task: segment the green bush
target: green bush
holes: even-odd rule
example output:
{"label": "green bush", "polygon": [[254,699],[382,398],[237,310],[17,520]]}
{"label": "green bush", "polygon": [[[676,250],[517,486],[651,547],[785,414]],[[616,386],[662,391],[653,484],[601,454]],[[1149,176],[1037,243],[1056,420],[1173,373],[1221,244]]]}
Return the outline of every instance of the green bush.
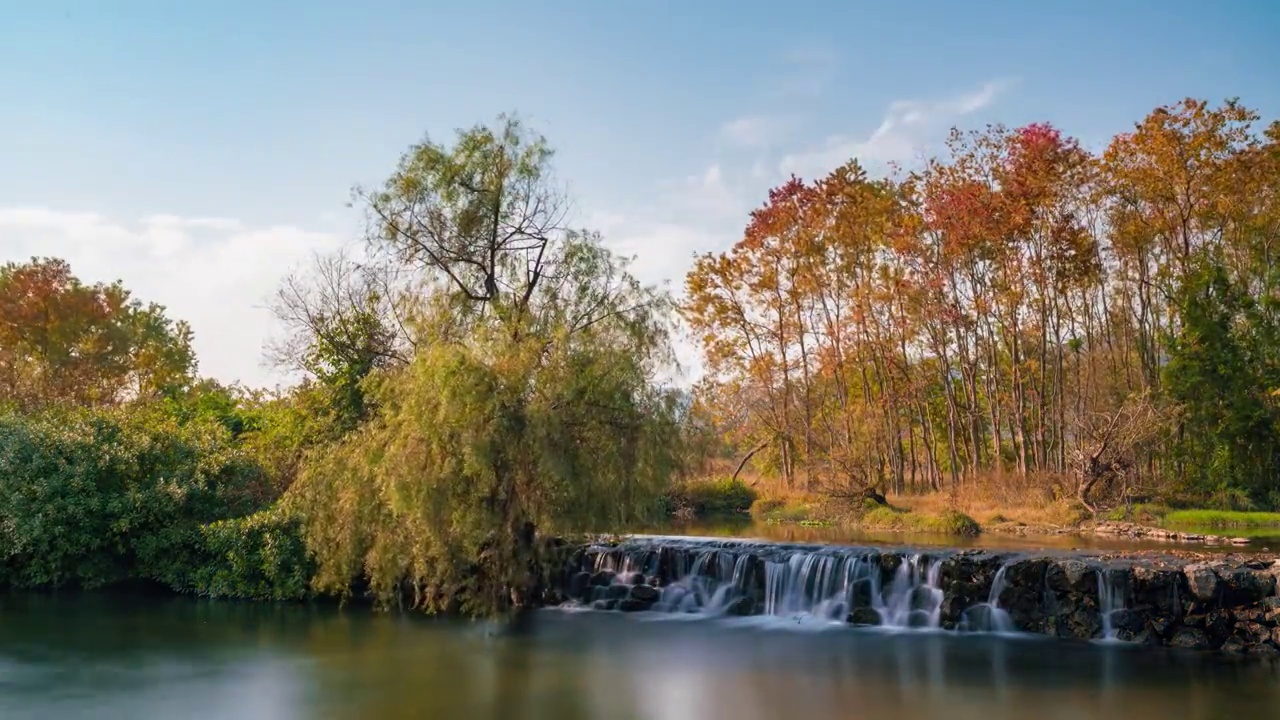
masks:
{"label": "green bush", "polygon": [[780,511],[786,506],[786,501],[780,498],[758,498],[749,508],[750,515],[754,518],[759,519],[769,519],[771,516]]}
{"label": "green bush", "polygon": [[163,582],[177,591],[217,598],[268,600],[294,600],[310,597],[315,566],[306,548],[299,519],[277,507],[245,517],[217,521],[183,533],[156,536],[169,548],[157,547],[147,572],[151,578]]}
{"label": "green bush", "polygon": [[731,478],[689,480],[674,487],[668,492],[667,499],[668,507],[673,511],[686,509],[697,517],[749,513],[758,496],[756,491],[740,481],[736,481]]}
{"label": "green bush", "polygon": [[32,416],[0,415],[0,584],[23,588],[75,586],[91,588],[146,576],[147,556],[165,552],[159,538],[196,530],[202,524],[252,511],[263,477],[259,467],[234,448],[226,428],[215,423],[179,423],[170,415],[137,405],[128,411],[78,411]]}

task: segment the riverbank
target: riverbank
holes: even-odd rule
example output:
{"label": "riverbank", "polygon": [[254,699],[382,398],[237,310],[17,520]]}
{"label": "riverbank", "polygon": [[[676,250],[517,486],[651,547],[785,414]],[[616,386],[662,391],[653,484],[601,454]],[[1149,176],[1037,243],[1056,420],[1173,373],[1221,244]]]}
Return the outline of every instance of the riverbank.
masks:
{"label": "riverbank", "polygon": [[762,523],[808,527],[827,527],[868,532],[930,533],[964,537],[995,533],[1023,536],[1097,536],[1159,542],[1246,546],[1255,538],[1280,538],[1280,513],[1198,509],[1174,509],[1156,504],[1127,505],[1097,515],[1075,500],[1062,499],[1031,502],[1027,493],[995,494],[986,486],[962,495],[939,493],[917,495],[863,496],[845,497],[788,489],[757,479],[749,483],[721,479],[690,481],[673,493],[669,506],[675,519],[747,516]]}

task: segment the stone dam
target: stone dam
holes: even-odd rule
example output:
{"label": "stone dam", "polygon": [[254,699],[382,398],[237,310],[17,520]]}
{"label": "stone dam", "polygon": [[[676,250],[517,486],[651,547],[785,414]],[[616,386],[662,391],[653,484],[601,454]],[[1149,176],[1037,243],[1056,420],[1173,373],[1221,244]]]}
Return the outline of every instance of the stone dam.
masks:
{"label": "stone dam", "polygon": [[897,629],[965,633],[1032,634],[1059,638],[1280,657],[1280,560],[1233,556],[1194,562],[1157,554],[1118,558],[1077,554],[1050,556],[970,550],[904,550],[678,537],[634,536],[570,549],[546,596],[548,604],[626,612],[675,613],[708,616],[760,616]]}

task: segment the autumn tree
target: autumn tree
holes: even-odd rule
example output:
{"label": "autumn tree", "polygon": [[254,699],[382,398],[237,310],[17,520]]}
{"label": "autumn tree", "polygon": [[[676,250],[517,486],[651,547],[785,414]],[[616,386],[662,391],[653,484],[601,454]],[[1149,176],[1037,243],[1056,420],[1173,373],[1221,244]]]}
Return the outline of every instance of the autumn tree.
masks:
{"label": "autumn tree", "polygon": [[86,285],[73,275],[67,262],[51,258],[34,258],[29,262],[0,265],[0,400],[28,410],[59,404],[112,406],[133,399],[157,398],[179,390],[191,382],[196,364],[191,345],[191,331],[185,322],[169,320],[163,307],[134,299],[121,283]]}
{"label": "autumn tree", "polygon": [[701,394],[710,416],[731,418],[743,452],[766,444],[763,467],[776,470],[787,484],[818,488],[843,475],[846,483],[899,490],[960,488],[986,477],[1008,476],[1025,488],[1037,483],[1094,505],[1103,494],[1141,487],[1195,486],[1200,493],[1235,488],[1264,503],[1277,484],[1265,469],[1276,434],[1272,408],[1276,394],[1277,263],[1280,235],[1280,123],[1257,133],[1257,114],[1233,100],[1218,106],[1189,99],[1154,111],[1096,158],[1050,123],[952,133],[943,153],[900,181],[870,181],[853,162],[812,183],[790,178],[751,216],[741,241],[724,253],[700,255],[686,279],[685,317],[698,334],[710,373]]}

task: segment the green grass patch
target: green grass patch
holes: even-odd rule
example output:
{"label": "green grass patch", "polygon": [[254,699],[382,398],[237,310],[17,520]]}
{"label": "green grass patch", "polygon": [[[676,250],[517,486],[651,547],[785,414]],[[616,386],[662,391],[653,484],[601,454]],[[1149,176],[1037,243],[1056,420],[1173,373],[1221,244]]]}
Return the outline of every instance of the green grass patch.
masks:
{"label": "green grass patch", "polygon": [[1166,505],[1142,503],[1116,507],[1107,513],[1106,519],[1115,522],[1132,522],[1144,524],[1154,524],[1162,522],[1173,510]]}
{"label": "green grass patch", "polygon": [[973,536],[981,533],[981,526],[971,517],[959,511],[948,510],[936,515],[915,513],[907,510],[890,506],[869,503],[859,523],[862,528],[870,530],[884,530]]}
{"label": "green grass patch", "polygon": [[1255,512],[1197,509],[1195,510],[1179,510],[1168,512],[1163,518],[1163,526],[1171,528],[1190,527],[1220,529],[1273,529],[1280,530],[1280,513],[1272,512]]}
{"label": "green grass patch", "polygon": [[667,495],[667,504],[672,513],[684,511],[698,518],[743,514],[749,512],[758,497],[756,491],[740,481],[735,481],[731,478],[718,478],[687,481],[671,489]]}

